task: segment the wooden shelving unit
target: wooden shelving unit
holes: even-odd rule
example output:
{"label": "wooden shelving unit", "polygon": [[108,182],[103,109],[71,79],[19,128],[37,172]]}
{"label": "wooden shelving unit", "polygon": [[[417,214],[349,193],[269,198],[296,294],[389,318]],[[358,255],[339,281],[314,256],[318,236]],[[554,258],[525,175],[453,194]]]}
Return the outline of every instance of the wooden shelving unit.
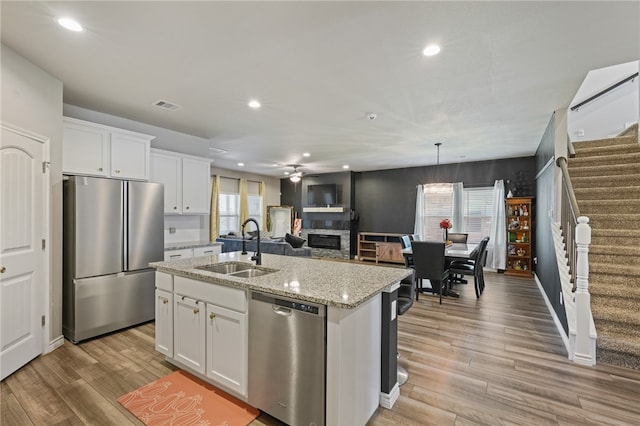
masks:
{"label": "wooden shelving unit", "polygon": [[402,253],[402,246],[400,242],[400,238],[403,234],[383,233],[362,232],[358,234],[358,259],[363,261],[367,260],[379,262],[404,263],[404,257]]}
{"label": "wooden shelving unit", "polygon": [[530,277],[532,276],[533,242],[533,227],[534,223],[533,208],[533,198],[529,197],[520,197],[516,198],[507,198],[506,203],[507,251],[507,263],[505,274]]}

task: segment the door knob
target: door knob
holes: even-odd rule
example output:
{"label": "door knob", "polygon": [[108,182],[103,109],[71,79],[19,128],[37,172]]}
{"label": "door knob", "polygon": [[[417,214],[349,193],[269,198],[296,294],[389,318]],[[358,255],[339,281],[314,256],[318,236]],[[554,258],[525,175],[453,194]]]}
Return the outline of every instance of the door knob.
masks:
{"label": "door knob", "polygon": [[0,273],[4,273],[6,270],[7,269],[3,266],[1,267],[0,268]]}

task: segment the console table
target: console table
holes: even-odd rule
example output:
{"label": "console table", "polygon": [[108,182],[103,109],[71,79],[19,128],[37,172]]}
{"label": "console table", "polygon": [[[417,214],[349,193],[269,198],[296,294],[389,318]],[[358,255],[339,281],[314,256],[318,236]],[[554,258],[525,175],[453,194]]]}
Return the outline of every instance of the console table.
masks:
{"label": "console table", "polygon": [[363,261],[368,260],[379,262],[404,263],[404,258],[402,252],[402,246],[399,240],[403,234],[385,233],[361,232],[358,235],[358,259]]}

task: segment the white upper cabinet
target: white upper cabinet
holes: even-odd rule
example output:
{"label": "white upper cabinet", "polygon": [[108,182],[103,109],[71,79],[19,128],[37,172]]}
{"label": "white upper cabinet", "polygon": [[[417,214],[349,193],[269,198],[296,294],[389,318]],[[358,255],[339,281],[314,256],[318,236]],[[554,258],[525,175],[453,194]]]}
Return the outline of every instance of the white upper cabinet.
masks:
{"label": "white upper cabinet", "polygon": [[152,149],[151,154],[151,181],[163,183],[165,188],[165,214],[210,214],[210,160],[203,158],[193,157],[167,151]]}
{"label": "white upper cabinet", "polygon": [[139,180],[149,180],[150,174],[150,141],[155,138],[152,136],[111,127],[72,118],[64,117],[63,126],[63,172],[68,174],[87,175]]}

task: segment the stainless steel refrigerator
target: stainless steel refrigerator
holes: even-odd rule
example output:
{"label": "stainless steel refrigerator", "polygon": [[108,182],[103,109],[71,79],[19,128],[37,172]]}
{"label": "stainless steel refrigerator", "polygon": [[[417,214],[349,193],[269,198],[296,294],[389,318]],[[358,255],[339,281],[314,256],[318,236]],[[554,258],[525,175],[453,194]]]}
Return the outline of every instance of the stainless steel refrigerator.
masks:
{"label": "stainless steel refrigerator", "polygon": [[163,260],[164,240],[163,219],[164,190],[163,184],[77,176],[71,176],[63,183],[63,335],[74,343],[99,335],[154,319],[154,269],[148,267],[149,262]]}

